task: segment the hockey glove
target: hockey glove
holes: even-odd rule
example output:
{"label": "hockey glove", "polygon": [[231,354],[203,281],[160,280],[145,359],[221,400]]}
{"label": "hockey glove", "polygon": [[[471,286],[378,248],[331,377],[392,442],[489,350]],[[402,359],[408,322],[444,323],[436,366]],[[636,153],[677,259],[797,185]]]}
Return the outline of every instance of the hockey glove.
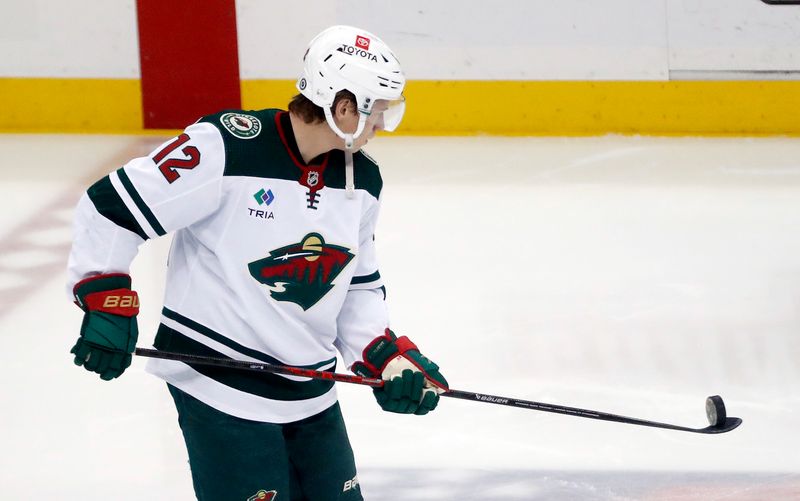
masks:
{"label": "hockey glove", "polygon": [[75,355],[74,363],[90,371],[98,373],[103,380],[110,380],[119,376],[130,365],[138,334],[136,315],[139,311],[139,302],[137,293],[131,290],[131,279],[129,275],[121,274],[111,274],[90,277],[76,284],[73,291],[77,305],[85,312],[79,338],[70,352]]}
{"label": "hockey glove", "polygon": [[385,334],[372,341],[363,351],[363,360],[352,365],[353,372],[364,377],[384,379],[384,387],[373,389],[376,399],[383,410],[391,412],[423,415],[436,408],[439,400],[439,394],[448,390],[448,383],[439,371],[439,367],[421,354],[414,343],[404,336],[399,338],[387,328]]}

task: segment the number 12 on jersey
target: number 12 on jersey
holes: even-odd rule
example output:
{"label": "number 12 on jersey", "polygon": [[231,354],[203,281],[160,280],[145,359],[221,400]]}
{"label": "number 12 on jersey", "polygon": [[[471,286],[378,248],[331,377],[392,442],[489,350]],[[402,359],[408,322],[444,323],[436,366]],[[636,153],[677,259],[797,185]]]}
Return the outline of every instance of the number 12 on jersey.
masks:
{"label": "number 12 on jersey", "polygon": [[172,158],[167,158],[173,151],[190,140],[189,134],[183,133],[165,146],[154,155],[153,160],[168,182],[172,183],[181,176],[176,169],[192,169],[199,164],[201,155],[199,150],[193,146],[186,146],[180,151],[189,158],[184,159]]}

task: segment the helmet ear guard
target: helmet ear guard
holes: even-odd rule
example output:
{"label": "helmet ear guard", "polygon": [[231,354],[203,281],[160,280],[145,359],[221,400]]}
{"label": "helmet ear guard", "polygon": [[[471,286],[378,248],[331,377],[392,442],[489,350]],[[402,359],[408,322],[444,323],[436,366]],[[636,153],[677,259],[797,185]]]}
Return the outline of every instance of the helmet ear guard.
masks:
{"label": "helmet ear guard", "polygon": [[345,140],[345,150],[352,150],[354,143],[354,139],[358,137],[362,133],[367,119],[367,115],[363,113],[359,113],[359,120],[356,131],[352,134],[349,134],[342,132],[336,124],[332,114],[331,107],[324,107],[323,109],[329,126],[339,137]]}

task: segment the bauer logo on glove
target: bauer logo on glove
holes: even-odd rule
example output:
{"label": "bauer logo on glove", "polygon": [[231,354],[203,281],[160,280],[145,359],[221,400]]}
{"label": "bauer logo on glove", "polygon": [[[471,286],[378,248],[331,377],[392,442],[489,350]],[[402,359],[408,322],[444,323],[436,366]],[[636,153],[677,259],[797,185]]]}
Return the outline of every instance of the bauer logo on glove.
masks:
{"label": "bauer logo on glove", "polygon": [[74,286],[75,303],[85,312],[79,338],[70,352],[75,355],[74,363],[90,371],[98,373],[103,380],[108,380],[118,377],[131,363],[131,357],[138,335],[138,329],[136,317],[139,311],[139,301],[137,293],[131,290],[131,277],[125,274],[110,274],[88,277]]}

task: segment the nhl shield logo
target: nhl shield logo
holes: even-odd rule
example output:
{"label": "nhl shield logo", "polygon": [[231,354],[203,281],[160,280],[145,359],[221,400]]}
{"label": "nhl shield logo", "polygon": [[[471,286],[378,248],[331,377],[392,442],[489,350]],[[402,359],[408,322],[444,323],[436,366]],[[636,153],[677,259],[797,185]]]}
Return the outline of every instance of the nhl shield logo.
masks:
{"label": "nhl shield logo", "polygon": [[233,135],[242,139],[251,139],[259,135],[261,128],[261,124],[258,118],[250,115],[235,113],[225,113],[220,118],[221,124]]}
{"label": "nhl shield logo", "polygon": [[316,186],[319,182],[319,172],[317,171],[313,171],[313,170],[308,172],[307,181],[308,187],[312,187]]}
{"label": "nhl shield logo", "polygon": [[301,242],[293,244],[271,251],[269,256],[247,264],[252,277],[269,288],[271,298],[276,300],[292,302],[307,310],[321,300],[333,287],[333,281],[355,256],[345,247],[327,244],[319,233],[310,233],[303,238]]}

